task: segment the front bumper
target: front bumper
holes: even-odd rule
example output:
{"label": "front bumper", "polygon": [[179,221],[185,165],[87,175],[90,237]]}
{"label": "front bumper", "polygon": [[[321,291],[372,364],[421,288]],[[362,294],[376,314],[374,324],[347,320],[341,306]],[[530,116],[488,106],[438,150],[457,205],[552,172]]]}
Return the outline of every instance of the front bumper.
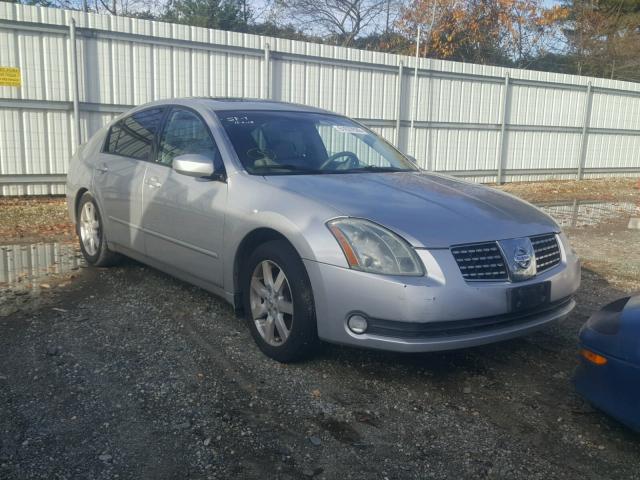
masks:
{"label": "front bumper", "polygon": [[[540,328],[569,314],[576,304],[571,298],[580,285],[580,263],[573,252],[567,252],[562,244],[562,263],[530,280],[521,282],[468,282],[463,279],[458,266],[448,249],[428,250],[417,250],[428,272],[426,277],[400,277],[376,275],[308,260],[304,261],[313,289],[319,337],[328,342],[367,348],[407,352],[421,352],[456,349],[500,341],[523,335]],[[543,310],[510,315],[507,292],[510,288],[543,282],[551,282],[551,307]],[[376,328],[358,336],[347,329],[347,318],[354,313],[364,314]]]}
{"label": "front bumper", "polygon": [[[576,392],[596,407],[610,415],[634,430],[640,432],[640,412],[638,408],[640,404],[640,387],[637,382],[640,377],[640,367],[623,360],[607,355],[607,365],[594,365],[581,357],[574,378]],[[586,348],[593,351],[591,347]]]}

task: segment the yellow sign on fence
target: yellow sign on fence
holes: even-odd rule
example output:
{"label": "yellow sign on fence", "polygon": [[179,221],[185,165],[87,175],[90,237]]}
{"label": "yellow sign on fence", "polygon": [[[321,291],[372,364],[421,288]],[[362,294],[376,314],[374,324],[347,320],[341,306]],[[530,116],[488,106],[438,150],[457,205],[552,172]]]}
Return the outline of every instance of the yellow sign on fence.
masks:
{"label": "yellow sign on fence", "polygon": [[4,67],[0,66],[0,86],[21,87],[21,72],[19,68],[15,67]]}

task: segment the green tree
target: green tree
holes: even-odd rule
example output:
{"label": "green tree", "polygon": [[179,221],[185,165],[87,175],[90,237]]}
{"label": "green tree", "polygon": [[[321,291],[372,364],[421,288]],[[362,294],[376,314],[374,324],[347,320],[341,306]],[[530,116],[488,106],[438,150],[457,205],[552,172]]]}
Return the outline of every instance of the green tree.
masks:
{"label": "green tree", "polygon": [[415,49],[415,43],[410,38],[394,31],[389,30],[381,33],[374,33],[356,38],[352,46],[359,49],[368,50],[380,51],[398,54],[412,54]]}
{"label": "green tree", "polygon": [[614,78],[623,80],[640,81],[640,25],[640,0],[566,0],[565,5],[571,13],[564,32],[568,42],[568,53],[572,58],[576,73],[581,74]]}
{"label": "green tree", "polygon": [[234,0],[171,0],[167,5],[163,14],[160,18],[161,20],[174,23],[179,23],[202,27],[243,32],[247,31],[248,23],[250,19],[251,13],[245,2]]}
{"label": "green tree", "polygon": [[321,38],[310,36],[305,33],[291,24],[279,25],[271,21],[266,21],[261,23],[251,23],[248,27],[247,32],[252,34],[289,39],[294,40],[314,42],[321,43]]}

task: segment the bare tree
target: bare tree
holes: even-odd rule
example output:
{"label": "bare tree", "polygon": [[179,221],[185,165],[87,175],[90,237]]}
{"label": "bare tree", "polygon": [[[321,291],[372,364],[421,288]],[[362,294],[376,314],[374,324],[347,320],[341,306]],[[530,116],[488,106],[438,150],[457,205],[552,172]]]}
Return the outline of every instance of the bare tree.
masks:
{"label": "bare tree", "polygon": [[299,26],[305,29],[310,29],[311,33],[334,39],[343,46],[349,46],[357,36],[373,26],[384,17],[387,0],[280,0],[282,7]]}

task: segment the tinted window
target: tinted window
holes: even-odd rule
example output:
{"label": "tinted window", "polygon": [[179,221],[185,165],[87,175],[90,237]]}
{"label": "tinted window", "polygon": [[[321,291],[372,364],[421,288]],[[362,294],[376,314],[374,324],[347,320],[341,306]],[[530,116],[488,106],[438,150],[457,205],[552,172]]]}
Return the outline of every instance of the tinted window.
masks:
{"label": "tinted window", "polygon": [[238,157],[248,172],[261,175],[297,173],[330,174],[381,171],[394,171],[415,170],[414,166],[393,147],[380,137],[348,118],[325,114],[302,112],[265,111],[221,111],[217,113]]}
{"label": "tinted window", "polygon": [[153,141],[161,120],[163,112],[163,108],[155,108],[138,112],[121,120],[111,128],[107,145],[106,152],[142,160],[149,159],[152,151]]}
{"label": "tinted window", "polygon": [[168,166],[172,165],[173,159],[179,155],[188,154],[201,154],[207,156],[213,161],[216,168],[220,166],[220,156],[208,128],[197,114],[187,110],[177,109],[171,112],[168,119],[161,138],[159,152],[157,162]]}

